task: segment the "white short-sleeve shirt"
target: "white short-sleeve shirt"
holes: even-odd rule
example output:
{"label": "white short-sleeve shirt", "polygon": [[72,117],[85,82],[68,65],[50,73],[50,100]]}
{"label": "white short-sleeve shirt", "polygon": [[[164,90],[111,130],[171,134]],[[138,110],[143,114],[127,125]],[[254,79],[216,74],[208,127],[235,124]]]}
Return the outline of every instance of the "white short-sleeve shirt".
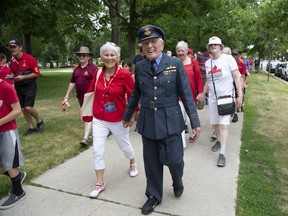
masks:
{"label": "white short-sleeve shirt", "polygon": [[[220,116],[218,114],[218,110],[217,106],[215,93],[212,80],[212,73],[214,78],[215,88],[217,93],[217,97],[226,95],[230,95],[234,96],[235,92],[233,82],[232,71],[238,69],[237,63],[231,55],[223,54],[218,59],[214,60],[209,59],[205,63],[206,75],[209,89],[208,93],[209,97],[209,101],[210,123],[213,125],[221,124],[224,125],[230,125],[230,115]],[[239,75],[240,77],[240,72]]]}
{"label": "white short-sleeve shirt", "polygon": [[[238,68],[237,64],[235,60],[231,55],[223,54],[216,60],[210,59],[205,62],[206,75],[208,83],[209,91],[209,98],[217,99],[215,97],[215,93],[212,80],[212,73],[213,75],[214,82],[215,84],[215,88],[217,93],[217,97],[227,95],[233,95],[234,89],[233,82],[232,71],[238,69]],[[212,62],[212,71],[211,68],[211,60]]]}

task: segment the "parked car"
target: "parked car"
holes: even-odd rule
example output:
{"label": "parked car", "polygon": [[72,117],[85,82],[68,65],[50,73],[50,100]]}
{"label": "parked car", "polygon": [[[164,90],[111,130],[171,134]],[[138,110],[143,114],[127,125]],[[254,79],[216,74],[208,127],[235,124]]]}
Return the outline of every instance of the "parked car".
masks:
{"label": "parked car", "polygon": [[282,68],[283,68],[286,62],[281,62],[277,63],[275,70],[275,76],[280,77],[281,77],[282,72]]}
{"label": "parked car", "polygon": [[270,64],[267,64],[266,69],[267,72],[269,72],[269,67],[270,69],[270,73],[275,73],[276,65],[281,61],[277,60],[272,60],[271,59]]}
{"label": "parked car", "polygon": [[288,62],[284,62],[286,63],[282,66],[282,71],[281,78],[287,81],[288,81]]}

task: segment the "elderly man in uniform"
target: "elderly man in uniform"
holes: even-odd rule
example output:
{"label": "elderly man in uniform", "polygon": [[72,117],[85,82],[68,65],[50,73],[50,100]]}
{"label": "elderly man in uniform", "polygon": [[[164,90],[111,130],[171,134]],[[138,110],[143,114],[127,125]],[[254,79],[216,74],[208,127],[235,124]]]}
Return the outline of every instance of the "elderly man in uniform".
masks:
{"label": "elderly man in uniform", "polygon": [[164,33],[162,29],[156,26],[150,25],[146,25],[141,28],[138,33],[138,37],[141,43],[146,59],[136,64],[135,77],[135,85],[128,105],[123,116],[123,123],[124,127],[128,127],[132,116],[140,100],[141,105],[138,123],[138,132],[142,135],[145,172],[147,181],[146,192],[147,200],[142,208],[142,214],[146,215],[151,213],[157,205],[161,203],[163,194],[163,165],[168,166],[173,182],[173,192],[176,197],[180,197],[184,189],[182,178],[184,165],[183,156],[184,154],[181,133],[185,128],[185,124],[182,115],[181,109],[178,102],[179,96],[183,102],[186,111],[189,116],[194,133],[194,140],[198,139],[200,132],[200,123],[186,73],[180,59],[171,57],[167,55],[163,52],[164,46]]}

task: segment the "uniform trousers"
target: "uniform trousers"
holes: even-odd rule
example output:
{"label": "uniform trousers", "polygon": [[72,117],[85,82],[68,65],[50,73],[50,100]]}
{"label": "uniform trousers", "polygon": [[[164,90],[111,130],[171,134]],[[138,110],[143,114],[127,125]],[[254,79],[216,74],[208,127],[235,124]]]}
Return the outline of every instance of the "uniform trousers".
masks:
{"label": "uniform trousers", "polygon": [[93,130],[92,135],[93,133],[93,146],[94,162],[94,166],[95,170],[98,170],[105,169],[104,152],[105,154],[105,144],[107,140],[109,132],[111,131],[119,147],[123,152],[125,154],[126,158],[130,160],[134,158],[135,154],[134,150],[129,140],[129,128],[124,128],[121,121],[117,122],[110,122],[102,120],[97,119],[93,117],[93,127],[92,125]]}
{"label": "uniform trousers", "polygon": [[183,176],[184,162],[183,158],[184,154],[181,133],[169,136],[163,139],[156,140],[147,138],[142,135],[143,147],[143,151],[144,165],[147,184],[145,193],[147,197],[153,196],[160,204],[163,196],[163,169],[164,165],[168,166],[173,182],[172,187],[178,187],[183,185],[182,178]]}

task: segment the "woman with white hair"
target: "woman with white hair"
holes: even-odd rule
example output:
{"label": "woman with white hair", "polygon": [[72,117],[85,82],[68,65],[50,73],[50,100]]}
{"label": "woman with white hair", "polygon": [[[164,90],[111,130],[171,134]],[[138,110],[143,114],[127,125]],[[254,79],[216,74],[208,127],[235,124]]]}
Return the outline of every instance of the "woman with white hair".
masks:
{"label": "woman with white hair", "polygon": [[[181,59],[185,69],[190,85],[193,97],[195,103],[202,102],[204,101],[203,89],[203,85],[201,73],[198,61],[192,57],[188,56],[188,45],[185,41],[181,41],[177,43],[176,47],[176,51],[177,57]],[[181,101],[179,101],[184,119],[186,123],[189,134],[189,141],[190,143],[194,142],[192,130],[189,118],[187,114]],[[185,133],[183,132],[182,131],[183,146],[186,147]]]}
{"label": "woman with white hair", "polygon": [[[125,94],[129,98],[132,92],[134,81],[130,72],[120,67],[119,63],[120,57],[120,47],[113,43],[107,41],[100,49],[100,56],[104,64],[94,76],[89,88],[87,92],[92,92],[96,90],[94,98],[93,111],[93,143],[94,165],[97,181],[93,191],[88,195],[92,198],[97,198],[101,192],[103,192],[106,188],[104,181],[105,160],[104,162],[105,145],[109,132],[111,131],[119,147],[130,161],[128,173],[129,173],[130,177],[134,177],[138,175],[138,169],[134,158],[135,154],[134,150],[129,140],[129,128],[124,128],[122,125],[122,118],[126,105],[126,99]],[[98,80],[97,78],[97,74],[100,73]]]}

